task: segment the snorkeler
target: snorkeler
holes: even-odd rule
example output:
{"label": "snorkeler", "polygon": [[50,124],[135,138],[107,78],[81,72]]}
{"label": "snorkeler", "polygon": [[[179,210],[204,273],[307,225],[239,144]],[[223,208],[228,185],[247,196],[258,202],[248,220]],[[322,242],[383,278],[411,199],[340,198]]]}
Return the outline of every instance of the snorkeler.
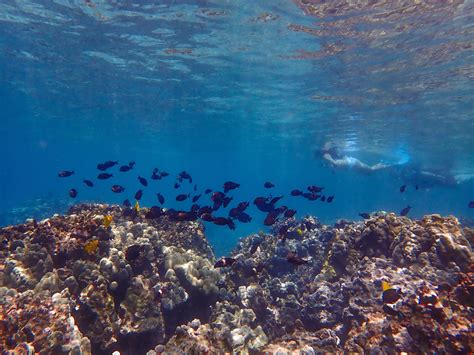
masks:
{"label": "snorkeler", "polygon": [[332,167],[353,169],[361,172],[368,173],[379,170],[387,168],[393,166],[388,164],[378,163],[373,165],[369,165],[363,162],[356,158],[349,156],[340,154],[339,150],[332,142],[326,142],[321,150],[322,156]]}

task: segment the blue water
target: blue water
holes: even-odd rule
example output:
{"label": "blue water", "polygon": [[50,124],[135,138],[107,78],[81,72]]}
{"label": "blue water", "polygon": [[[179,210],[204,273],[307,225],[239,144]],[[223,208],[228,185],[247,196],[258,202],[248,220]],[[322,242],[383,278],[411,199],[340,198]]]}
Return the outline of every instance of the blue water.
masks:
{"label": "blue water", "polygon": [[[247,201],[264,194],[285,195],[283,203],[298,210],[298,216],[311,213],[327,224],[341,218],[358,219],[358,213],[382,210],[399,212],[404,206],[412,205],[411,218],[428,213],[453,214],[459,217],[474,218],[474,211],[466,206],[474,197],[474,180],[469,179],[454,186],[410,186],[401,195],[398,168],[365,175],[350,169],[329,168],[318,152],[325,142],[332,141],[348,156],[355,157],[368,164],[398,163],[449,176],[474,175],[473,1],[409,5],[400,1],[353,4],[349,2],[237,1],[163,1],[159,2],[73,1],[3,1],[0,5],[0,104],[1,109],[0,220],[2,224],[15,223],[15,215],[37,217],[45,213],[45,207],[38,208],[38,199],[61,212],[71,203],[67,192],[74,186],[80,191],[76,201],[120,203],[140,188],[136,175],[149,177],[154,166],[171,173],[167,180],[149,181],[141,204],[147,207],[156,204],[155,192],[161,192],[167,199],[166,207],[185,208],[192,203],[175,203],[174,175],[186,169],[200,188],[220,189],[226,179],[241,183],[241,188],[233,192],[234,202]],[[262,224],[265,215],[252,207],[248,211],[254,218],[251,224],[237,224],[236,231],[206,223],[206,233],[219,256],[227,253],[239,237],[268,228]],[[111,159],[126,163],[136,160],[136,170],[123,174],[112,168],[117,179],[97,182],[93,190],[82,185],[81,179],[95,177],[97,163]],[[291,197],[288,191],[312,184],[325,186],[326,195],[336,195],[331,204]],[[126,193],[115,196],[109,188],[114,182],[126,186]],[[66,179],[57,178],[58,170],[76,170],[76,175]],[[277,186],[269,191],[262,186],[266,180]],[[192,186],[184,183],[182,192],[190,192]]]}

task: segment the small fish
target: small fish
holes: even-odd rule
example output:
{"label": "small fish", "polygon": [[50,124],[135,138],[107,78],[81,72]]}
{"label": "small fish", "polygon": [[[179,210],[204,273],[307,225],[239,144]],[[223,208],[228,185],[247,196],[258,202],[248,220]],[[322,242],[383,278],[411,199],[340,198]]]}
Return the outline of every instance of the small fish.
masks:
{"label": "small fish", "polygon": [[197,191],[197,184],[195,184],[193,189],[195,190],[193,191]]}
{"label": "small fish", "polygon": [[203,206],[198,210],[198,214],[200,215],[206,213],[212,213],[213,211],[212,207],[208,206]]}
{"label": "small fish", "polygon": [[365,219],[370,219],[371,217],[369,213],[368,213],[362,212],[364,213],[359,213],[359,216]]}
{"label": "small fish", "polygon": [[325,188],[313,185],[311,185],[307,187],[307,190],[311,192],[316,193],[320,192]]}
{"label": "small fish", "polygon": [[249,206],[249,202],[244,201],[246,202],[241,202],[237,205],[236,209],[241,212],[245,211]]}
{"label": "small fish", "polygon": [[269,182],[265,182],[264,185],[265,188],[273,188],[275,185],[273,183]]}
{"label": "small fish", "polygon": [[111,190],[115,193],[120,193],[124,191],[126,189],[123,186],[119,185],[113,185],[111,188]]}
{"label": "small fish", "polygon": [[162,171],[161,170],[160,175],[162,178],[165,177],[169,176],[169,173],[164,171]]}
{"label": "small fish", "polygon": [[103,225],[105,228],[109,228],[112,222],[113,218],[111,215],[106,215],[103,220]]}
{"label": "small fish", "polygon": [[140,209],[139,201],[137,200],[136,199],[134,206],[135,213],[136,211],[137,213]]}
{"label": "small fish", "polygon": [[408,205],[408,206],[401,210],[400,215],[402,216],[406,216],[409,212],[411,208],[412,207]]}
{"label": "small fish", "polygon": [[284,216],[288,218],[289,218],[293,217],[296,213],[297,211],[293,209],[289,209],[285,211]]}
{"label": "small fish", "polygon": [[118,164],[118,161],[107,161],[103,163],[99,163],[97,166],[97,169],[103,171],[104,171],[112,167],[117,164]]}
{"label": "small fish", "polygon": [[94,254],[97,250],[99,245],[99,241],[95,239],[88,242],[84,245],[84,251],[89,254]]}
{"label": "small fish", "polygon": [[176,201],[180,201],[180,202],[185,200],[190,196],[188,195],[184,194],[180,194],[176,196]]}
{"label": "small fish", "polygon": [[180,184],[176,182],[174,185],[175,190],[176,189],[180,187]]}
{"label": "small fish", "polygon": [[227,267],[233,265],[236,261],[236,259],[229,257],[223,257],[217,261],[214,265],[214,268],[218,268]]}
{"label": "small fish", "polygon": [[68,177],[74,174],[76,172],[72,171],[61,171],[58,173],[58,177]]}
{"label": "small fish", "polygon": [[231,197],[226,196],[223,200],[223,207],[226,208],[230,202],[231,202],[233,198]]}
{"label": "small fish", "polygon": [[160,204],[164,204],[165,202],[165,198],[159,193],[156,194],[158,200]]}
{"label": "small fish", "polygon": [[244,212],[242,212],[237,215],[237,220],[242,223],[247,223],[251,222],[252,218],[251,216]]}
{"label": "small fish", "polygon": [[406,185],[402,185],[399,189],[400,193],[406,192],[405,191],[406,189]]}
{"label": "small fish", "polygon": [[223,184],[224,189],[224,193],[226,193],[231,190],[233,190],[240,187],[240,184],[230,181],[228,181]]}
{"label": "small fish", "polygon": [[123,201],[123,205],[126,207],[131,207],[131,202],[127,199]]}
{"label": "small fish", "polygon": [[69,190],[69,196],[72,198],[76,198],[78,193],[76,189],[73,188]]}
{"label": "small fish", "polygon": [[200,215],[200,218],[205,221],[210,222],[211,222],[215,219],[214,218],[210,213],[204,213]]}
{"label": "small fish", "polygon": [[182,171],[179,175],[180,178],[184,180],[189,180],[190,184],[192,182],[192,178],[190,174],[185,171]]}
{"label": "small fish", "polygon": [[304,193],[300,190],[294,189],[296,190],[292,190],[291,192],[291,196],[299,196],[303,194]]}
{"label": "small fish", "polygon": [[201,194],[197,195],[192,198],[192,202],[194,203],[198,201],[201,196]]}
{"label": "small fish", "polygon": [[416,184],[415,189],[418,190],[419,188],[418,184],[417,186]]}
{"label": "small fish", "polygon": [[212,192],[212,189],[208,189],[210,188],[206,189],[204,193],[206,194],[210,194],[208,193]]}
{"label": "small fish", "polygon": [[308,260],[305,260],[296,256],[296,254],[292,252],[290,252],[287,257],[287,261],[290,263],[298,266],[301,265],[308,263]]}
{"label": "small fish", "polygon": [[392,288],[388,282],[384,281],[382,281],[382,291],[383,289],[382,299],[383,303],[393,304],[399,300],[401,296],[401,290],[399,289]]}
{"label": "small fish", "polygon": [[321,197],[321,201],[324,202],[325,202],[326,198],[326,196],[324,195],[322,196]]}
{"label": "small fish", "polygon": [[97,178],[101,180],[105,180],[110,178],[114,175],[107,173],[102,173],[98,174]]}
{"label": "small fish", "polygon": [[131,170],[132,168],[128,165],[124,165],[120,167],[119,170],[121,172],[127,172]]}
{"label": "small fish", "polygon": [[273,225],[277,220],[277,215],[275,213],[271,212],[269,212],[266,217],[264,221],[264,225],[269,226]]}
{"label": "small fish", "polygon": [[470,201],[468,204],[468,208],[474,208],[474,201]]}
{"label": "small fish", "polygon": [[140,176],[138,176],[138,179],[140,183],[144,186],[148,186],[148,183],[146,179]]}
{"label": "small fish", "polygon": [[330,203],[333,201],[334,197],[334,195],[330,196],[328,196],[326,200],[329,204]]}
{"label": "small fish", "polygon": [[152,172],[151,179],[156,180],[160,180],[162,178],[161,174],[158,173],[158,169],[156,168],[154,168]]}
{"label": "small fish", "polygon": [[152,206],[147,212],[145,215],[145,218],[150,219],[155,219],[163,215],[164,214],[162,210],[162,209],[157,206]]}
{"label": "small fish", "polygon": [[296,231],[298,235],[298,236],[302,236],[303,234],[303,230],[300,228],[299,227]]}
{"label": "small fish", "polygon": [[94,186],[93,182],[89,180],[83,179],[84,184],[89,187],[93,187]]}
{"label": "small fish", "polygon": [[141,200],[143,193],[143,192],[141,189],[139,190],[135,193],[135,196],[134,196],[137,201]]}
{"label": "small fish", "polygon": [[223,226],[224,225],[228,225],[229,223],[229,219],[224,217],[215,217],[213,220],[213,222],[214,224]]}

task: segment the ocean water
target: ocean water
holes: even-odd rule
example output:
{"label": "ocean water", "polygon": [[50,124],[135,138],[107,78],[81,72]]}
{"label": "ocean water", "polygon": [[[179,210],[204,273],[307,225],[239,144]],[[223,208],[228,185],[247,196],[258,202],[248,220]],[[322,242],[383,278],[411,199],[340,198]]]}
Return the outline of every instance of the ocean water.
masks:
{"label": "ocean water", "polygon": [[[309,213],[329,224],[341,218],[358,219],[359,213],[381,210],[399,212],[408,205],[412,206],[409,216],[417,218],[429,213],[451,214],[473,220],[474,210],[467,205],[474,197],[474,45],[474,3],[470,1],[239,1],[183,1],[3,0],[0,4],[0,148],[0,224],[5,225],[33,217],[38,218],[65,211],[72,202],[120,203],[140,188],[137,175],[149,178],[154,167],[170,172],[169,178],[149,182],[140,205],[157,205],[155,193],[163,193],[168,208],[189,208],[192,202],[175,202],[177,193],[194,193],[192,188],[220,190],[227,179],[240,183],[242,187],[231,192],[232,202],[251,201],[257,196],[285,196],[281,203],[297,210],[297,218]],[[218,256],[228,253],[240,237],[269,228],[263,225],[265,215],[251,204],[252,223],[238,224],[235,231],[205,222],[206,232]],[[354,158],[368,165],[381,163],[393,166],[369,173],[348,167],[334,167],[322,158],[321,149],[327,141],[338,147],[340,157]],[[136,161],[135,169],[125,174],[112,167],[113,180],[97,181],[97,164],[106,160]],[[305,189],[310,184],[324,186],[324,196],[335,195],[332,203],[289,196],[292,189]],[[174,189],[175,176],[184,169],[193,176],[193,184],[184,183],[179,190]],[[112,194],[110,186],[116,183],[127,187],[123,194]],[[75,176],[61,179],[56,176],[60,170],[75,170]],[[428,181],[421,172],[443,177],[442,181]],[[97,186],[87,189],[81,178],[93,179]],[[74,201],[67,195],[70,188],[79,190]],[[267,180],[275,184],[273,190],[262,187]],[[399,188],[406,183],[406,192],[400,193]],[[215,215],[227,215],[228,208]],[[209,202],[209,195],[198,202]]]}

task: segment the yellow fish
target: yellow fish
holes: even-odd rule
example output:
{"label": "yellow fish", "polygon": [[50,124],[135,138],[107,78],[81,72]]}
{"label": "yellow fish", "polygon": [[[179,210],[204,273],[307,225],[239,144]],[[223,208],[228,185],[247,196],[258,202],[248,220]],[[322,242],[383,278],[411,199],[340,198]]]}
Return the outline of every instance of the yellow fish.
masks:
{"label": "yellow fish", "polygon": [[304,233],[303,232],[299,227],[296,231],[299,236],[300,236]]}
{"label": "yellow fish", "polygon": [[386,281],[382,281],[382,290],[385,291],[391,288],[391,285]]}
{"label": "yellow fish", "polygon": [[113,218],[111,215],[106,215],[103,220],[103,224],[105,228],[109,228],[112,222]]}
{"label": "yellow fish", "polygon": [[96,252],[97,248],[98,248],[99,242],[98,240],[92,240],[88,242],[87,242],[84,247],[85,252],[89,253],[87,254],[92,254]]}
{"label": "yellow fish", "polygon": [[134,206],[135,211],[138,212],[140,209],[139,203],[137,199]]}

